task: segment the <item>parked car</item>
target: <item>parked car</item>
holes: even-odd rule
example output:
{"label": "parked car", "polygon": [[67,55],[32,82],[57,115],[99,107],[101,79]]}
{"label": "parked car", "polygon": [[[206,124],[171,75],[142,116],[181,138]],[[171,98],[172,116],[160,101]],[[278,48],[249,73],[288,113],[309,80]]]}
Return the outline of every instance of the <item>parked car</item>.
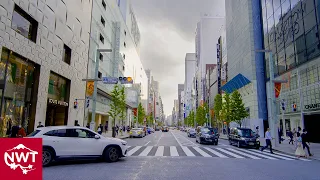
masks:
{"label": "parked car", "polygon": [[144,132],[143,128],[133,128],[131,129],[129,135],[130,133],[130,137],[140,137],[141,138],[146,136],[145,131]]}
{"label": "parked car", "polygon": [[196,137],[196,130],[194,128],[190,128],[187,133],[188,137]]}
{"label": "parked car", "polygon": [[42,160],[43,166],[49,166],[53,161],[73,159],[77,158],[81,159],[86,158],[101,158],[109,162],[115,162],[120,158],[126,156],[128,147],[126,146],[127,142],[120,139],[114,138],[108,138],[104,137],[93,131],[87,128],[78,126],[51,126],[47,127],[36,128],[35,131],[29,134],[27,138],[42,138],[43,148],[42,156]]}
{"label": "parked car", "polygon": [[218,145],[218,138],[214,132],[214,129],[213,128],[205,127],[198,127],[197,129],[196,138],[196,142],[200,143],[200,144],[204,143],[208,143],[216,145]]}
{"label": "parked car", "polygon": [[259,139],[251,129],[247,128],[232,128],[230,131],[228,138],[229,140],[229,144],[232,145],[236,144],[239,148],[244,146],[248,147],[252,147],[258,149],[260,148],[260,143]]}
{"label": "parked car", "polygon": [[147,129],[148,132],[152,133],[156,132],[155,131],[153,128],[149,127]]}
{"label": "parked car", "polygon": [[169,130],[170,129],[166,126],[165,126],[163,127],[162,128],[162,132],[168,132]]}
{"label": "parked car", "polygon": [[161,128],[157,127],[156,126],[155,131],[160,131],[160,129]]}

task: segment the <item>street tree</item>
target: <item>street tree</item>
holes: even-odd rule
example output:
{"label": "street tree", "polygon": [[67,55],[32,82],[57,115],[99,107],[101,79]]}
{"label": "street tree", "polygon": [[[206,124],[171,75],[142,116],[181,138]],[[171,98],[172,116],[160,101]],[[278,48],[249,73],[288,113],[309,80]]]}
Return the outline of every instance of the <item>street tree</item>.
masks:
{"label": "street tree", "polygon": [[189,113],[188,118],[188,123],[191,128],[192,126],[193,128],[194,124],[195,115],[193,110]]}
{"label": "street tree", "polygon": [[226,123],[229,128],[229,124],[231,121],[231,107],[230,107],[231,105],[230,94],[226,93],[225,94],[223,97],[222,110],[221,117],[224,122],[226,122]]}
{"label": "street tree", "polygon": [[205,123],[205,117],[206,119],[205,115],[206,117],[205,113],[204,106],[200,106],[197,108],[196,115],[196,123],[201,126]]}
{"label": "street tree", "polygon": [[214,99],[214,116],[217,123],[218,124],[222,123],[223,119],[221,118],[223,118],[221,113],[222,111],[223,105],[222,101],[222,97],[221,94],[217,94]]}
{"label": "street tree", "polygon": [[231,112],[231,121],[235,122],[241,126],[239,127],[241,127],[243,119],[249,116],[249,114],[246,110],[243,103],[241,95],[238,91],[234,91],[231,96],[230,110]]}
{"label": "street tree", "polygon": [[[121,121],[122,126],[124,126],[124,121],[126,118],[126,99],[125,88],[126,87],[122,86],[119,91],[119,113],[120,113],[119,117]],[[122,136],[122,131],[120,131],[121,133]]]}
{"label": "street tree", "polygon": [[141,126],[142,125],[146,114],[145,111],[145,110],[142,105],[143,104],[139,103],[138,108],[138,113],[137,111],[138,115],[138,122]]}
{"label": "street tree", "polygon": [[[115,85],[111,93],[111,99],[110,110],[108,112],[109,117],[111,117],[112,124],[112,128],[114,132],[114,130],[116,120],[119,115],[120,111],[120,96],[119,98],[120,94],[119,87],[118,85]],[[111,134],[114,136],[114,133]]]}

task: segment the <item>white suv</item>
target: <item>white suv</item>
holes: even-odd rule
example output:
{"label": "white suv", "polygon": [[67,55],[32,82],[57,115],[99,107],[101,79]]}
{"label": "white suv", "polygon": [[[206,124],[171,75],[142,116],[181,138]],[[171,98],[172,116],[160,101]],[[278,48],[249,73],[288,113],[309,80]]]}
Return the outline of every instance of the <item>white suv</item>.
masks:
{"label": "white suv", "polygon": [[88,158],[93,158],[102,157],[105,161],[109,162],[113,162],[117,161],[121,157],[126,157],[128,147],[126,146],[127,142],[120,139],[114,138],[106,138],[87,128],[78,126],[52,126],[50,127],[45,127],[37,128],[35,131],[28,135],[29,138],[43,138],[43,157],[42,161],[44,166],[48,166],[52,161],[72,158],[73,159],[77,158],[81,159]]}

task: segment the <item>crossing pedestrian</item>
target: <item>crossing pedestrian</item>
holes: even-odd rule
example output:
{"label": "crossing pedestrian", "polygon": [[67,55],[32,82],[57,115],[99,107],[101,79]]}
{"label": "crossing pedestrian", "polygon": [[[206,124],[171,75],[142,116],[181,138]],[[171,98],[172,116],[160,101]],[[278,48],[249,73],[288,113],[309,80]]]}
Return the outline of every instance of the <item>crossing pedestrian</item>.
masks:
{"label": "crossing pedestrian", "polygon": [[270,131],[270,128],[268,128],[265,134],[266,142],[266,146],[265,146],[261,148],[261,152],[265,149],[269,147],[270,147],[270,153],[273,154],[272,147],[272,145],[271,140],[275,138],[272,138]]}
{"label": "crossing pedestrian", "polygon": [[303,133],[301,135],[303,149],[303,151],[306,147],[307,149],[309,157],[310,156],[312,156],[312,153],[311,155],[309,144],[308,146],[307,142],[310,144],[306,129],[303,129]]}

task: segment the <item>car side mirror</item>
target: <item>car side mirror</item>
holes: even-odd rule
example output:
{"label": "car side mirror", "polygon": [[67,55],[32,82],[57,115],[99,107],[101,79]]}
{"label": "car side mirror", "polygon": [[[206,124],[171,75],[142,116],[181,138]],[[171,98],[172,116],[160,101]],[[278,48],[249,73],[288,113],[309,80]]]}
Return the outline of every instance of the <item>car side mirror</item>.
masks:
{"label": "car side mirror", "polygon": [[94,139],[95,138],[96,139],[100,139],[100,136],[99,135],[95,135]]}

